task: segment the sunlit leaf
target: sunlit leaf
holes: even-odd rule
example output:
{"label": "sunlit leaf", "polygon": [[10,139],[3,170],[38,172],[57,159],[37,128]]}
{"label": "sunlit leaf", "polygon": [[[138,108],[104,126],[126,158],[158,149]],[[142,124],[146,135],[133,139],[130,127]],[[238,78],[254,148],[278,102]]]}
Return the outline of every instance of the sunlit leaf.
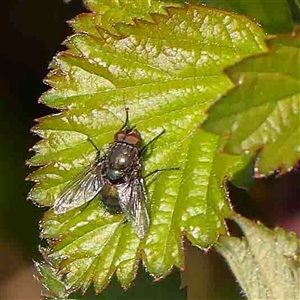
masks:
{"label": "sunlit leaf", "polygon": [[299,299],[300,295],[299,283],[300,277],[300,241],[295,234],[286,232],[279,227],[272,231],[261,224],[256,224],[246,219],[235,215],[234,219],[242,230],[245,236],[241,239],[233,237],[221,237],[216,246],[219,252],[225,257],[241,286],[248,299],[263,299],[267,300],[284,299]]}
{"label": "sunlit leaf", "polygon": [[286,0],[278,0],[274,1],[258,0],[245,1],[231,0],[195,0],[191,2],[204,4],[204,3],[211,6],[241,14],[253,19],[263,27],[268,33],[272,33],[274,34],[290,32],[293,28],[294,25],[288,1]]}
{"label": "sunlit leaf", "polygon": [[67,298],[67,293],[65,289],[65,286],[61,279],[57,274],[57,271],[49,265],[45,263],[39,263],[35,262],[34,264],[40,275],[40,276],[39,280],[44,287],[46,291],[51,291],[51,295],[45,295],[47,299],[48,298],[56,298],[63,299]]}
{"label": "sunlit leaf", "polygon": [[95,295],[91,287],[84,296],[77,293],[70,295],[70,299],[86,299],[91,300],[95,299],[102,300],[137,300],[141,299],[145,300],[162,299],[183,300],[187,299],[187,288],[180,288],[180,274],[179,270],[173,270],[171,274],[165,278],[157,282],[153,283],[153,279],[144,271],[140,267],[138,275],[133,286],[129,289],[125,291],[121,288],[118,282],[113,278],[108,287],[99,295]]}
{"label": "sunlit leaf", "polygon": [[224,139],[224,148],[227,153],[240,154],[247,150],[254,151],[261,150],[258,156],[257,168],[259,174],[267,174],[279,168],[283,171],[291,169],[300,157],[300,68],[299,29],[290,36],[282,36],[269,40],[269,52],[246,60],[229,69],[228,73],[237,86],[213,106],[209,111],[209,115],[203,126],[207,130],[222,135]]}
{"label": "sunlit leaf", "polygon": [[[49,248],[44,251],[45,258],[65,274],[64,281],[69,292],[80,289],[84,292],[93,281],[96,290],[101,292],[115,272],[123,288],[128,288],[135,275],[141,257],[147,269],[154,277],[166,276],[174,265],[183,269],[184,263],[182,244],[184,234],[195,245],[206,248],[216,241],[219,234],[227,232],[224,218],[231,215],[223,184],[224,180],[247,163],[248,159],[219,153],[219,138],[198,128],[213,100],[234,86],[222,70],[226,67],[249,55],[265,51],[264,34],[257,25],[243,17],[200,6],[187,5],[183,8],[167,8],[164,14],[151,14],[152,21],[136,20],[133,25],[117,23],[113,34],[101,28],[99,13],[79,16],[76,22],[87,29],[69,38],[66,43],[68,50],[60,54],[53,60],[47,82],[52,88],[40,100],[55,109],[65,109],[59,114],[42,118],[33,130],[44,139],[33,147],[36,153],[29,163],[39,166],[46,165],[29,177],[38,183],[29,196],[39,205],[51,206],[65,185],[96,157],[95,149],[88,140],[89,137],[104,152],[125,119],[125,107],[129,107],[130,121],[140,131],[145,143],[165,129],[167,133],[157,140],[143,159],[146,174],[158,168],[177,167],[181,169],[162,173],[156,177],[147,179],[151,224],[147,237],[142,241],[135,235],[130,222],[126,223],[122,214],[110,215],[95,198],[88,207],[75,209],[62,215],[55,215],[51,210],[46,213],[42,225],[42,236],[48,240]],[[87,1],[92,8],[101,1]]]}
{"label": "sunlit leaf", "polygon": [[106,1],[92,0],[85,0],[85,3],[88,9],[92,10],[92,13],[83,14],[71,21],[70,23],[75,31],[80,32],[87,32],[93,35],[98,35],[97,26],[98,26],[111,32],[118,34],[118,31],[116,30],[114,25],[119,22],[134,24],[134,19],[136,18],[145,20],[153,23],[153,19],[150,14],[156,13],[166,15],[167,15],[167,11],[163,8],[169,4],[173,7],[182,7],[184,2],[180,3],[173,3],[170,1],[156,1],[150,0],[128,1],[118,1],[110,0]]}

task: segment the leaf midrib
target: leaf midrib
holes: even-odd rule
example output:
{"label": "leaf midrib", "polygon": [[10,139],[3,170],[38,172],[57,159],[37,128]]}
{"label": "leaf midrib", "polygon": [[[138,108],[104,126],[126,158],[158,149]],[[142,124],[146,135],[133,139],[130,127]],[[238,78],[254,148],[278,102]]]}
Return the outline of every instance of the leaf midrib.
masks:
{"label": "leaf midrib", "polygon": [[[84,93],[64,96],[60,95],[56,97],[65,100],[70,100],[74,99],[79,98],[81,103],[87,102],[89,101],[88,97],[91,97],[99,95],[104,95],[108,93],[114,93],[117,91],[124,91],[124,92],[133,90],[139,87],[144,87],[148,88],[149,87],[158,85],[158,81],[148,81],[150,82],[145,82],[134,85],[127,85],[126,87],[122,86],[118,87],[117,86],[113,89],[111,88],[91,93]],[[173,76],[172,79],[163,80],[159,81],[159,84],[180,83],[187,81],[195,81],[195,79],[205,79],[223,77],[230,78],[226,74],[221,68],[219,72],[212,74],[199,75],[195,76],[187,77],[179,77]],[[65,111],[69,111],[73,109],[62,108],[58,106],[57,108]],[[51,105],[51,100],[48,104],[48,100],[44,102],[48,105]],[[49,95],[53,98],[53,93]],[[86,97],[85,99],[81,99],[81,97]],[[45,96],[47,97],[47,93]],[[93,74],[96,75],[98,74]],[[51,91],[53,90],[48,90]]]}

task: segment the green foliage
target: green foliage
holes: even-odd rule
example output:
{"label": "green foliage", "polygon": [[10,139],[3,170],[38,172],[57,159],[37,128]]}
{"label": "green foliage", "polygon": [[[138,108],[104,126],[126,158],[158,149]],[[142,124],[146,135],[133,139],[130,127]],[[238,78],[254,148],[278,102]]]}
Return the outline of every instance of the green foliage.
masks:
{"label": "green foliage", "polygon": [[[205,4],[222,9],[235,12],[246,16],[251,18],[259,24],[270,34],[275,33],[283,33],[292,31],[294,25],[291,10],[289,4],[287,0],[277,0],[273,1],[259,0],[244,1],[238,0],[204,0],[196,1],[196,0],[191,2],[193,2]],[[292,2],[293,0],[289,1]]]}
{"label": "green foliage", "polygon": [[241,239],[232,237],[221,237],[216,246],[217,250],[223,255],[236,276],[248,299],[264,299],[268,300],[283,299],[299,299],[300,293],[299,289],[300,271],[300,241],[295,234],[287,233],[279,227],[272,231],[259,223],[257,224],[240,216],[236,215],[233,218],[242,230],[245,236]]}
{"label": "green foliage", "polygon": [[39,263],[35,262],[35,265],[40,274],[40,281],[46,290],[47,292],[43,295],[45,299],[71,299],[76,300],[82,299],[117,300],[141,299],[145,300],[160,299],[168,299],[177,300],[186,299],[186,288],[182,288],[181,290],[174,288],[180,286],[180,274],[179,270],[173,270],[171,274],[166,278],[154,283],[152,281],[150,277],[140,268],[138,277],[133,287],[126,291],[122,290],[116,279],[114,277],[104,292],[99,295],[95,294],[91,288],[83,295],[77,292],[70,295],[66,288],[62,278],[55,269],[44,263]]}
{"label": "green foliage", "polygon": [[38,271],[40,275],[39,280],[43,286],[46,290],[51,292],[51,295],[46,295],[51,298],[56,297],[60,299],[63,299],[67,297],[65,286],[63,282],[59,277],[55,269],[49,265],[43,262],[43,263],[34,262],[35,266]]}
{"label": "green foliage", "polygon": [[224,150],[229,153],[239,154],[246,150],[255,151],[260,150],[257,167],[259,173],[265,175],[279,168],[283,171],[291,169],[299,159],[300,153],[300,114],[299,110],[300,104],[300,68],[299,29],[293,35],[281,36],[268,41],[269,49],[268,53],[244,60],[228,70],[228,74],[237,86],[225,96],[209,110],[209,116],[204,124],[204,128],[212,132],[220,134],[224,137]]}
{"label": "green foliage", "polygon": [[178,2],[178,4],[168,1],[138,0],[140,1],[107,1],[89,0],[85,0],[85,5],[93,14],[85,14],[79,16],[70,22],[74,30],[78,32],[86,32],[98,35],[97,26],[107,30],[112,33],[118,34],[118,30],[116,30],[115,25],[120,22],[134,25],[134,19],[137,18],[145,20],[152,23],[154,21],[150,14],[158,14],[167,15],[167,11],[163,8],[169,5],[173,7],[179,7],[184,6]]}
{"label": "green foliage", "polygon": [[[117,35],[112,35],[98,27],[89,34],[77,34],[67,40],[69,50],[58,55],[51,65],[52,70],[47,81],[53,88],[42,96],[42,101],[53,108],[69,108],[61,114],[42,118],[34,130],[45,139],[35,146],[36,154],[31,160],[33,165],[49,164],[33,174],[30,178],[40,183],[31,193],[33,200],[41,205],[51,205],[66,183],[94,159],[95,153],[87,138],[91,138],[100,149],[111,142],[113,135],[124,121],[124,107],[129,106],[131,123],[135,124],[146,141],[152,138],[164,128],[168,132],[155,145],[145,161],[145,173],[160,167],[180,167],[179,171],[167,172],[161,175],[149,187],[151,210],[151,225],[149,235],[141,242],[134,234],[130,223],[124,224],[122,215],[112,216],[100,206],[97,199],[82,213],[80,207],[63,215],[56,215],[50,210],[43,220],[43,237],[56,242],[48,250],[47,259],[66,273],[65,282],[70,290],[81,288],[85,292],[92,280],[98,292],[103,289],[114,272],[123,286],[128,287],[135,275],[140,253],[149,272],[158,277],[167,275],[173,265],[183,268],[182,235],[183,231],[193,243],[204,248],[210,246],[219,234],[226,233],[224,218],[230,216],[230,211],[225,199],[222,184],[224,177],[243,165],[243,159],[218,153],[218,138],[196,128],[204,116],[205,111],[216,97],[233,87],[222,69],[243,57],[265,51],[263,32],[256,25],[244,18],[197,6],[188,6],[184,9],[168,8],[168,15],[152,15],[154,22],[136,21],[136,25],[116,24]],[[88,23],[85,14],[82,21]]]}
{"label": "green foliage", "polygon": [[[273,39],[269,46],[269,53],[265,41],[266,35],[259,26],[245,17],[208,7],[195,5],[169,4],[158,1],[112,1],[86,0],[86,5],[92,12],[80,15],[70,22],[75,32],[65,43],[67,50],[57,55],[50,65],[51,70],[46,81],[52,88],[41,97],[42,102],[55,109],[62,109],[61,113],[41,118],[33,131],[44,138],[34,146],[35,154],[30,160],[30,165],[43,166],[29,176],[37,183],[30,193],[31,199],[40,206],[52,206],[64,187],[79,173],[96,158],[95,150],[88,139],[92,140],[104,153],[112,142],[114,133],[121,127],[125,118],[125,107],[129,107],[130,121],[139,130],[145,144],[165,128],[166,134],[157,140],[143,158],[143,173],[146,174],[158,168],[177,167],[181,169],[162,173],[153,180],[147,180],[151,223],[148,235],[141,241],[135,234],[130,223],[125,221],[123,214],[112,215],[102,206],[97,197],[85,208],[80,207],[58,216],[50,208],[41,222],[42,236],[49,244],[41,251],[48,264],[37,264],[43,285],[57,298],[69,298],[69,294],[77,291],[86,292],[92,283],[97,292],[102,292],[108,285],[112,277],[116,277],[123,288],[127,289],[135,278],[141,260],[150,274],[156,279],[168,275],[174,266],[184,268],[183,237],[187,237],[196,246],[206,249],[214,244],[220,235],[228,234],[225,219],[232,216],[232,211],[228,202],[224,182],[232,178],[241,185],[249,179],[244,170],[248,172],[252,159],[250,155],[238,156],[248,150],[255,150],[259,146],[265,146],[260,155],[260,170],[267,172],[282,164],[289,168],[297,156],[296,148],[298,144],[292,139],[287,157],[267,155],[277,141],[271,133],[259,132],[259,144],[250,138],[246,146],[242,138],[250,129],[255,132],[255,121],[264,121],[265,114],[257,118],[257,104],[264,103],[265,96],[274,79],[269,73],[264,81],[255,81],[263,90],[253,89],[252,80],[257,76],[262,80],[265,70],[270,68],[286,80],[290,80],[288,88],[295,83],[279,63],[286,56],[297,55],[296,39],[288,38]],[[282,93],[295,93],[287,101],[291,109],[284,108],[293,118],[287,118],[288,125],[280,127],[286,136],[297,129],[297,95],[294,89],[283,89]],[[239,107],[253,112],[253,126],[248,128]],[[274,100],[270,106],[280,98],[279,89],[271,89]],[[231,68],[228,75],[223,70],[244,59],[242,63]],[[172,299],[181,298],[183,294],[176,291]],[[228,130],[239,129],[234,135],[228,136]],[[283,24],[290,26],[289,20],[285,14]],[[211,108],[215,99],[227,94]],[[219,149],[224,145],[228,153],[220,153]],[[115,295],[109,295],[107,299],[116,299]],[[204,124],[200,126],[206,117],[207,110],[209,114]],[[248,65],[250,72],[243,72]],[[292,69],[295,76],[296,64]],[[241,122],[236,125],[235,118]]]}

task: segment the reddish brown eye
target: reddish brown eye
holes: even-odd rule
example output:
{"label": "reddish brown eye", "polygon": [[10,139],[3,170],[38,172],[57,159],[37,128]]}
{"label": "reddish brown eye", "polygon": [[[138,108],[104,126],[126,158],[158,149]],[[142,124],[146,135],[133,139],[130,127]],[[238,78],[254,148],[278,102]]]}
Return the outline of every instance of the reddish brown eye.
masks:
{"label": "reddish brown eye", "polygon": [[133,130],[126,130],[118,132],[114,135],[114,140],[117,142],[124,142],[130,145],[137,146],[138,146],[139,143],[141,139],[141,137],[139,133]]}
{"label": "reddish brown eye", "polygon": [[140,135],[134,132],[131,133],[127,135],[126,134],[125,142],[128,144],[136,146],[138,145],[141,139]]}
{"label": "reddish brown eye", "polygon": [[122,132],[117,132],[114,136],[114,140],[117,141],[124,141],[126,137],[126,135],[125,131],[120,131]]}

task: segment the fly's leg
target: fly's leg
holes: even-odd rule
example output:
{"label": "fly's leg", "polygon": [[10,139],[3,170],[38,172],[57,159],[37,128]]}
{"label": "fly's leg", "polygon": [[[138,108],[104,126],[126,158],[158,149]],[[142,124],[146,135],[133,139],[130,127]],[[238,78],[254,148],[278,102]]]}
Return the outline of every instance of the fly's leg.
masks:
{"label": "fly's leg", "polygon": [[127,106],[125,109],[126,113],[126,117],[125,122],[122,126],[119,131],[121,131],[125,129],[128,125],[129,121],[129,109]]}
{"label": "fly's leg", "polygon": [[[172,168],[167,168],[157,169],[147,174],[144,178],[144,179],[151,176],[161,172],[168,171],[176,170],[180,170],[180,168],[178,167],[174,167]],[[151,181],[147,183],[147,186],[151,185],[157,178],[159,176],[155,176]]]}
{"label": "fly's leg", "polygon": [[97,153],[97,159],[101,158],[100,157],[100,150],[94,142],[88,137],[88,140],[92,145],[95,149]]}
{"label": "fly's leg", "polygon": [[165,128],[164,130],[151,140],[145,145],[144,145],[140,151],[140,155],[141,155],[145,152],[146,148],[154,142],[166,132]]}
{"label": "fly's leg", "polygon": [[180,168],[178,167],[173,167],[171,168],[167,168],[157,169],[147,174],[144,178],[150,177],[151,176],[160,172],[169,171],[176,170],[180,170]]}

